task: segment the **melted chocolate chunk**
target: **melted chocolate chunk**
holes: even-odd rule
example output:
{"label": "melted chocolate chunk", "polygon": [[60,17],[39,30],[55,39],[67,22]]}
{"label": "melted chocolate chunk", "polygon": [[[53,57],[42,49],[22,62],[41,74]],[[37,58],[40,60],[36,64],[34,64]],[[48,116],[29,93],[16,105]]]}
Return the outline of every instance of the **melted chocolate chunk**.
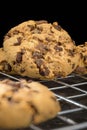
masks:
{"label": "melted chocolate chunk", "polygon": [[68,59],[68,63],[72,62],[71,61],[71,59]]}
{"label": "melted chocolate chunk", "polygon": [[70,56],[72,56],[72,58],[75,54],[75,50],[74,49],[72,50],[69,49],[68,51]]}
{"label": "melted chocolate chunk", "polygon": [[7,100],[10,102],[12,102],[12,97],[7,97]]}
{"label": "melted chocolate chunk", "polygon": [[40,75],[44,76],[48,76],[50,72],[48,68],[46,67],[42,68],[44,69],[40,68],[39,67],[39,71]]}
{"label": "melted chocolate chunk", "polygon": [[84,58],[84,62],[86,62],[87,60],[87,55],[85,55]]}
{"label": "melted chocolate chunk", "polygon": [[42,44],[44,43],[39,42],[39,43],[36,47],[42,54],[46,54],[47,51],[49,51],[49,46]]}
{"label": "melted chocolate chunk", "polygon": [[10,102],[12,102],[12,96],[8,96],[4,94],[3,93],[2,98],[6,99]]}
{"label": "melted chocolate chunk", "polygon": [[43,31],[43,27],[40,26],[40,28],[38,25],[36,29],[41,33]]}
{"label": "melted chocolate chunk", "polygon": [[75,65],[73,62],[72,67],[73,70],[75,66]]}
{"label": "melted chocolate chunk", "polygon": [[9,63],[6,62],[8,61],[3,61],[0,63],[3,67],[3,71],[10,72],[12,71],[12,68]]}
{"label": "melted chocolate chunk", "polygon": [[16,61],[17,63],[21,63],[22,61],[22,57],[24,53],[22,52],[18,52],[16,57]]}
{"label": "melted chocolate chunk", "polygon": [[12,64],[15,65],[17,63],[14,61],[12,61]]}
{"label": "melted chocolate chunk", "polygon": [[35,28],[35,26],[33,25],[27,25],[27,27],[31,30],[29,31],[33,31]]}
{"label": "melted chocolate chunk", "polygon": [[84,58],[83,53],[80,53],[80,58],[83,59]]}
{"label": "melted chocolate chunk", "polygon": [[23,69],[22,67],[20,70],[21,73],[24,73],[25,71],[24,67]]}

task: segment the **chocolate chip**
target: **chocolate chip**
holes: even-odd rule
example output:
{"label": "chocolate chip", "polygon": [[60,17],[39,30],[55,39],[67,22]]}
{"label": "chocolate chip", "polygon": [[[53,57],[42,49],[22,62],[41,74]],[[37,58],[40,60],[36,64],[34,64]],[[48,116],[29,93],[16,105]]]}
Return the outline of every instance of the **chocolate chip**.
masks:
{"label": "chocolate chip", "polygon": [[40,68],[39,67],[39,71],[40,75],[44,76],[48,76],[50,72],[48,68],[46,67],[42,68],[44,69]]}
{"label": "chocolate chip", "polygon": [[10,102],[12,102],[12,96],[8,96],[4,94],[3,93],[2,98],[6,99]]}
{"label": "chocolate chip", "polygon": [[27,25],[27,27],[31,30],[29,31],[33,31],[35,28],[35,26],[33,25]]}
{"label": "chocolate chip", "polygon": [[75,54],[75,50],[73,48],[72,50],[70,49],[66,50],[70,53],[68,54],[73,57]]}
{"label": "chocolate chip", "polygon": [[46,54],[48,50],[49,51],[50,50],[48,45],[43,44],[43,42],[39,42],[37,46],[36,45],[36,49],[38,49],[42,55]]}
{"label": "chocolate chip", "polygon": [[25,71],[24,67],[23,69],[22,67],[20,70],[21,73],[24,73]]}
{"label": "chocolate chip", "polygon": [[5,61],[0,62],[0,65],[4,66],[3,67],[3,71],[8,72],[12,71],[12,68],[8,62],[4,60]]}
{"label": "chocolate chip", "polygon": [[56,43],[60,46],[63,44],[60,42]]}
{"label": "chocolate chip", "polygon": [[22,52],[18,52],[16,57],[16,61],[17,63],[21,63],[22,62],[22,58],[23,54]]}
{"label": "chocolate chip", "polygon": [[69,64],[71,61],[71,59],[66,60],[68,61]]}
{"label": "chocolate chip", "polygon": [[80,58],[83,59],[84,58],[83,53],[80,53]]}
{"label": "chocolate chip", "polygon": [[12,64],[15,65],[16,63],[16,61],[12,61]]}
{"label": "chocolate chip", "polygon": [[73,62],[72,67],[73,70],[75,66],[75,65]]}
{"label": "chocolate chip", "polygon": [[10,103],[12,101],[12,97],[7,97],[7,99]]}
{"label": "chocolate chip", "polygon": [[84,56],[84,60],[86,63],[87,59],[87,55]]}

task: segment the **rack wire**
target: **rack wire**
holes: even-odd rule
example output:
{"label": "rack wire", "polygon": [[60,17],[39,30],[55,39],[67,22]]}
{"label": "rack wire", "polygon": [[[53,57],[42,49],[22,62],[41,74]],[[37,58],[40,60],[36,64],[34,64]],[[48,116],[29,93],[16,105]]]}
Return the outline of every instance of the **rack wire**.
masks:
{"label": "rack wire", "polygon": [[[22,129],[20,130],[87,130],[87,75],[80,75],[72,73],[72,74],[64,78],[58,78],[54,80],[44,81],[46,80],[36,80],[39,82],[47,86],[48,86],[49,90],[50,90],[54,93],[57,98],[57,99],[60,103],[62,109],[61,112],[59,112],[55,118],[47,121],[38,125],[32,125],[28,128]],[[8,75],[2,72],[0,72],[0,78],[10,78],[14,80],[20,80],[20,76],[16,75],[17,76]],[[31,79],[32,78],[22,77],[23,78]]]}

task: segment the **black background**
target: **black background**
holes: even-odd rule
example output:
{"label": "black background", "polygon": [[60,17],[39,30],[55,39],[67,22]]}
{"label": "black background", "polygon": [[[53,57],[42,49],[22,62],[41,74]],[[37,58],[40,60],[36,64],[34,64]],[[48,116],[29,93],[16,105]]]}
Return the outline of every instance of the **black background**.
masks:
{"label": "black background", "polygon": [[2,46],[4,36],[10,28],[11,28],[22,22],[30,19],[35,20],[46,20],[50,22],[52,22],[56,21],[70,34],[72,38],[76,43],[77,45],[80,44],[85,43],[83,42],[87,41],[87,14],[86,3],[78,1],[77,4],[73,1],[67,1],[67,3],[61,0],[62,1],[51,1],[53,0],[47,1],[26,1],[28,2],[21,0],[23,1],[11,1],[6,3],[6,1],[1,4],[0,5],[0,46]]}

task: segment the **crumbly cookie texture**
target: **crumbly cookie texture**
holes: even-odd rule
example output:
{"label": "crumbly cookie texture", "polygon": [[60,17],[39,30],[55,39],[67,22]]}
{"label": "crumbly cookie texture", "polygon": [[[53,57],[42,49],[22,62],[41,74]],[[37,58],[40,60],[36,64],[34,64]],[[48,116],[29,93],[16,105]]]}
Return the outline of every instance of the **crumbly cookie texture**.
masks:
{"label": "crumbly cookie texture", "polygon": [[7,62],[6,57],[6,55],[3,49],[4,48],[0,48],[0,71],[4,72],[5,73],[11,74],[15,74],[15,73],[12,69],[11,65]]}
{"label": "crumbly cookie texture", "polygon": [[85,42],[85,43],[77,46],[77,52],[79,53],[80,57],[79,63],[78,64],[74,72],[76,73],[83,74],[87,74],[87,42]]}
{"label": "crumbly cookie texture", "polygon": [[0,81],[0,128],[12,129],[19,128],[23,128],[28,127],[32,124],[38,124],[40,123],[48,120],[54,118],[61,109],[60,105],[55,96],[53,92],[48,89],[47,86],[45,86],[38,82],[32,81],[27,81],[23,79],[22,79],[18,82],[7,79]]}
{"label": "crumbly cookie texture", "polygon": [[57,22],[49,23],[47,21],[43,20],[39,21],[30,20],[25,22],[24,22],[9,30],[7,34],[5,35],[3,45],[5,51],[7,55],[8,63],[12,66],[14,71],[18,73],[19,75],[24,76],[28,76],[33,78],[46,79],[53,79],[59,77],[64,77],[71,73],[75,69],[77,65],[79,60],[79,56],[77,52],[76,54],[76,47],[74,42],[71,38],[67,31],[64,30]]}

